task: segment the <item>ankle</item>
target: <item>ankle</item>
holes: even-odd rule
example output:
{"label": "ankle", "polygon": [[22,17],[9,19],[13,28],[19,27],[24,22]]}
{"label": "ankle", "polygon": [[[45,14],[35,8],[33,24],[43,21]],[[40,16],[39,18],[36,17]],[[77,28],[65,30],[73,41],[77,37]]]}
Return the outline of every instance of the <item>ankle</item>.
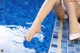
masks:
{"label": "ankle", "polygon": [[41,22],[39,20],[35,20],[33,23],[33,25],[41,25]]}
{"label": "ankle", "polygon": [[76,20],[77,20],[77,16],[75,15],[69,16],[71,18],[69,19]]}

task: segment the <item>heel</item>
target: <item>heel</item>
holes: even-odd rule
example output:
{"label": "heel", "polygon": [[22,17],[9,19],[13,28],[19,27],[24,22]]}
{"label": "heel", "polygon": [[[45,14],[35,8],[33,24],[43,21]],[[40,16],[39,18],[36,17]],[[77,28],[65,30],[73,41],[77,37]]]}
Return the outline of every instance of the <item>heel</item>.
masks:
{"label": "heel", "polygon": [[74,40],[80,38],[80,34],[78,33],[74,34],[70,34],[70,40]]}

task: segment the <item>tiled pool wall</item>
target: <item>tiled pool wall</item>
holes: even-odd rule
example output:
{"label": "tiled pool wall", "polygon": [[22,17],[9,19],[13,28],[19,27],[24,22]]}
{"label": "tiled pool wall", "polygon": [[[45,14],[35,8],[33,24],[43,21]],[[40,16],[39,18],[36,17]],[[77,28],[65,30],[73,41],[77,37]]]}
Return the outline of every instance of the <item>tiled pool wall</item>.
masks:
{"label": "tiled pool wall", "polygon": [[[25,24],[28,23],[32,23],[34,20],[41,6],[44,1],[45,0],[0,0],[0,25],[4,25],[2,26],[9,25],[13,25],[20,26],[28,28],[32,25],[30,24]],[[50,13],[43,22],[42,25],[46,27],[44,28],[45,27],[41,27],[42,29],[43,35],[44,33],[44,38],[43,42],[40,42],[37,38],[33,38],[31,41],[31,42],[24,41],[24,43],[23,43],[26,48],[34,48],[36,51],[36,53],[44,53],[42,52],[47,53],[49,48],[52,34],[54,26],[54,24],[56,16],[51,12]]]}

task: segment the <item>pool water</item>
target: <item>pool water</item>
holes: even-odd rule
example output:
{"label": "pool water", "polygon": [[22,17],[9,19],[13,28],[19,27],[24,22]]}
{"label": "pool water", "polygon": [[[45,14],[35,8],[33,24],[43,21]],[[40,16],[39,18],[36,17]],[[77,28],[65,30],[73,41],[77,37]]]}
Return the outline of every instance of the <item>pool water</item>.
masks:
{"label": "pool water", "polygon": [[[54,26],[55,19],[56,17],[52,12],[52,10],[43,22],[41,26],[42,30],[40,31],[42,32],[36,35],[35,36],[30,42],[28,42],[24,39],[23,35],[27,34],[26,33],[26,31],[32,24],[32,23],[34,20],[40,8],[44,1],[45,0],[0,0],[0,31],[3,31],[1,32],[0,32],[0,36],[1,38],[0,39],[3,41],[0,41],[0,43],[4,43],[0,45],[0,46],[1,48],[0,49],[3,49],[3,48],[7,51],[4,53],[23,53],[21,52],[28,53],[48,53],[49,48],[51,39]],[[5,48],[10,48],[6,50]],[[3,47],[2,48],[1,46],[5,46]],[[5,39],[4,37],[5,35]],[[6,47],[5,45],[6,43]],[[12,46],[12,50],[11,48]],[[1,39],[2,38],[4,39]]]}

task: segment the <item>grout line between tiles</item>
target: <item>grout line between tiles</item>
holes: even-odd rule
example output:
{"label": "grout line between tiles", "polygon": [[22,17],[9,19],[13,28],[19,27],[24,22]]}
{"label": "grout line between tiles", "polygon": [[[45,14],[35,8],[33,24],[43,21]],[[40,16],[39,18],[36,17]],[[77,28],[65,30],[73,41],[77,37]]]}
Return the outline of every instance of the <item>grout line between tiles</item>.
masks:
{"label": "grout line between tiles", "polygon": [[58,45],[57,52],[55,53],[61,53],[61,46],[62,34],[62,27],[63,23],[62,25],[63,21],[64,20],[60,20],[60,25],[58,33]]}
{"label": "grout line between tiles", "polygon": [[[68,41],[69,35],[69,28],[67,28],[67,53],[68,53],[68,43],[69,39]],[[67,23],[67,27],[69,27],[69,24],[68,26],[69,23]]]}
{"label": "grout line between tiles", "polygon": [[74,41],[73,40],[74,48],[74,52],[76,53],[76,50]]}

